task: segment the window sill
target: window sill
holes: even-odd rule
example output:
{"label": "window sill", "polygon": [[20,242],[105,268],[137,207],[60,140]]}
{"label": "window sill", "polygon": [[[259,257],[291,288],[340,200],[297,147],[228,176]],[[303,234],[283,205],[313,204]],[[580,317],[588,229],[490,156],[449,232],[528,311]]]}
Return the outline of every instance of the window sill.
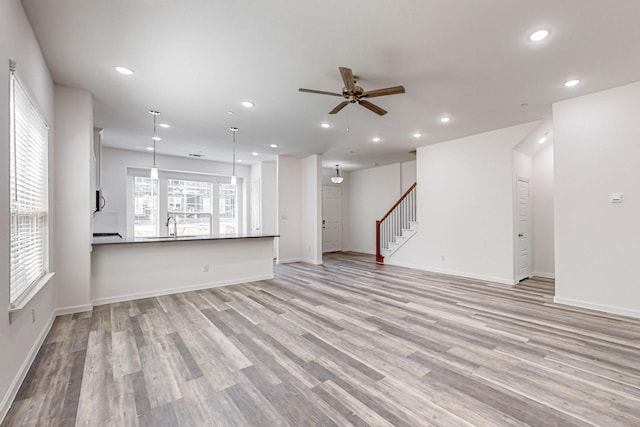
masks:
{"label": "window sill", "polygon": [[25,308],[30,301],[38,294],[53,277],[55,274],[55,272],[51,272],[46,274],[35,283],[25,294],[20,297],[16,303],[10,305],[9,314],[18,312]]}

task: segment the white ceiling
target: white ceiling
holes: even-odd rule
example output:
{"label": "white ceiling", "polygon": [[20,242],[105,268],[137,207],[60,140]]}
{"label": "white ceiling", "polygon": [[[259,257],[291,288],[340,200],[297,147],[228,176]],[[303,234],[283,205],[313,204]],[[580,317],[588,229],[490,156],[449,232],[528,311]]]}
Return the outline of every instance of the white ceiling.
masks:
{"label": "white ceiling", "polygon": [[[553,102],[640,80],[640,0],[393,0],[332,0],[316,1],[269,0],[22,0],[56,82],[89,90],[94,94],[94,125],[104,128],[104,145],[142,151],[151,144],[152,120],[149,109],[161,110],[160,120],[173,126],[159,131],[164,140],[158,143],[158,153],[182,156],[202,152],[207,160],[231,160],[231,125],[241,128],[237,136],[239,157],[247,163],[274,158],[275,154],[302,156],[322,153],[324,166],[340,165],[347,170],[412,159],[408,152],[417,147],[529,121],[549,118]],[[337,66],[351,67],[366,91],[403,84],[407,93],[370,100],[390,112],[382,118],[358,105],[350,105],[335,116],[327,115],[341,98],[297,92],[299,87],[338,92],[343,88]],[[539,28],[551,29],[551,37],[537,44],[530,42],[527,35]],[[124,76],[113,70],[118,64],[135,70],[134,76]],[[570,89],[563,87],[564,80],[581,78],[581,85]],[[250,110],[239,105],[244,99],[256,103]],[[445,125],[438,120],[446,114],[454,119]],[[320,123],[329,121],[334,127],[322,130]],[[376,135],[383,139],[377,144],[370,140]],[[411,135],[417,131],[424,135],[417,139]]]}

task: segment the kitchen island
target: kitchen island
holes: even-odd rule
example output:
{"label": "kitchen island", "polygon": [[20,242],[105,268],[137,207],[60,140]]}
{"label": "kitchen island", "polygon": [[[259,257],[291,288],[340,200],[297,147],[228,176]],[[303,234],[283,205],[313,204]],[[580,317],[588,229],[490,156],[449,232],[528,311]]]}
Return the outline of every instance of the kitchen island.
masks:
{"label": "kitchen island", "polygon": [[119,238],[95,239],[92,245],[91,266],[91,285],[92,299],[96,305],[241,283],[273,278],[273,240],[277,235],[247,234],[227,235],[164,237],[140,238]]}

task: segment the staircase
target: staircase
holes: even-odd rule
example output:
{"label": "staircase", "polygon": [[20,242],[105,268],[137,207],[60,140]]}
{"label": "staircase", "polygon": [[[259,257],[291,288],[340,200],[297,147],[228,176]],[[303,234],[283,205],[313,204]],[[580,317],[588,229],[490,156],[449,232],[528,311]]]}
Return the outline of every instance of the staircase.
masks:
{"label": "staircase", "polygon": [[414,183],[385,215],[381,220],[376,221],[376,263],[384,263],[384,258],[389,256],[395,252],[409,240],[417,231],[416,213],[417,209],[416,190],[416,183]]}

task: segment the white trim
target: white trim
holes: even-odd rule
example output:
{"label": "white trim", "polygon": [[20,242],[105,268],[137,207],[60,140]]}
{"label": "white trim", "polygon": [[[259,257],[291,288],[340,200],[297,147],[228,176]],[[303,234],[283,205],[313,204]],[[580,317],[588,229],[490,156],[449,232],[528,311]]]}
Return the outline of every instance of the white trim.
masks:
{"label": "white trim", "polygon": [[51,273],[46,273],[32,286],[22,295],[18,298],[17,303],[11,305],[9,309],[9,314],[14,313],[24,309],[27,305],[46,285],[53,277],[55,274],[55,272],[49,272]]}
{"label": "white trim", "polygon": [[619,315],[632,317],[636,318],[640,318],[640,310],[631,309],[601,304],[561,297],[555,296],[554,299],[554,303],[578,307],[588,309]]}
{"label": "white trim", "polygon": [[539,272],[534,272],[533,274],[534,278],[535,276],[543,278],[551,279],[555,279],[555,273]]}
{"label": "white trim", "polygon": [[0,403],[0,424],[4,420],[32,364],[46,337],[50,331],[56,317],[56,313],[53,312],[42,331],[38,336],[35,341],[10,385],[7,390]]}
{"label": "white trim", "polygon": [[501,284],[512,286],[516,285],[518,283],[512,279],[480,275],[472,273],[428,267],[407,263],[401,263],[385,259],[385,264],[413,269],[435,273],[461,277],[466,278]]}
{"label": "white trim", "polygon": [[288,259],[280,260],[281,259],[276,260],[276,263],[279,264],[294,263],[298,262],[302,262],[302,258],[292,258]]}
{"label": "white trim", "polygon": [[72,306],[68,307],[60,308],[55,311],[56,316],[60,316],[79,313],[85,312],[93,310],[94,306],[94,304],[83,304],[85,305]]}
{"label": "white trim", "polygon": [[275,275],[271,274],[270,274],[226,280],[215,282],[204,283],[187,286],[157,290],[143,292],[96,299],[92,300],[94,305],[98,305],[115,303],[129,301],[138,299],[154,297],[198,290],[234,285],[257,281],[273,279]]}
{"label": "white trim", "polygon": [[[318,261],[320,260],[306,259],[302,259],[301,262],[310,264],[315,265],[321,265],[323,264],[322,260]],[[339,252],[341,251],[337,251],[335,252]]]}

